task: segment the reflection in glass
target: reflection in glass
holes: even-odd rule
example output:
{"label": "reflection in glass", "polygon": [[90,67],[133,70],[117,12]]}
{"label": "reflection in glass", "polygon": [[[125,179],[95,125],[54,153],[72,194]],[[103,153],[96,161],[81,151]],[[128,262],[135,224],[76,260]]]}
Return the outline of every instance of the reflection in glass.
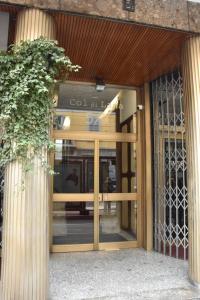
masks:
{"label": "reflection in glass", "polygon": [[96,90],[94,85],[76,84],[69,83],[71,84],[59,84],[58,100],[56,114],[54,117],[54,129],[59,130],[82,131],[116,132],[116,116],[115,107],[107,114],[102,117],[102,115],[111,104],[116,97],[120,93],[120,89],[116,88],[112,88],[107,86],[105,90],[101,93]]}
{"label": "reflection in glass", "polygon": [[115,161],[114,161],[111,159],[108,158],[103,160],[103,163],[101,160],[100,179],[101,179],[100,184],[100,191],[104,193],[111,193],[116,192],[116,168]]}
{"label": "reflection in glass", "polygon": [[94,233],[93,226],[93,215],[94,217],[93,202],[67,202],[65,203],[54,203],[53,210],[53,244],[59,245],[70,244],[82,244],[93,243],[93,237]]}
{"label": "reflection in glass", "polygon": [[117,169],[116,162],[117,164],[116,157],[116,143],[114,142],[101,142],[100,145],[100,149],[99,168],[100,188],[100,192],[103,193],[112,193],[117,191],[116,181],[117,181],[116,173]]}
{"label": "reflection in glass", "polygon": [[61,140],[56,140],[55,143],[56,143],[54,161],[54,169],[55,173],[54,178],[54,193],[90,193],[94,192],[94,142],[83,141]]}
{"label": "reflection in glass", "polygon": [[81,111],[68,111],[66,112],[57,112],[55,116],[54,117],[54,129],[57,130],[83,131],[107,132],[115,132],[116,130],[115,126],[116,124],[116,118],[115,113],[112,113],[106,116],[102,119],[100,117],[102,113],[103,112]]}
{"label": "reflection in glass", "polygon": [[130,157],[131,173],[131,192],[137,192],[137,175],[136,177],[137,171],[137,161],[136,154],[137,156],[136,147],[136,143],[131,143],[130,146],[130,153],[131,153]]}
{"label": "reflection in glass", "polygon": [[123,193],[132,192],[137,192],[136,171],[136,143],[120,142],[100,142],[99,174],[100,180],[100,193],[108,193],[125,192]]}
{"label": "reflection in glass", "polygon": [[102,202],[99,209],[100,219],[100,242],[116,242],[131,241],[136,240],[137,234],[137,201],[121,201],[119,202]]}

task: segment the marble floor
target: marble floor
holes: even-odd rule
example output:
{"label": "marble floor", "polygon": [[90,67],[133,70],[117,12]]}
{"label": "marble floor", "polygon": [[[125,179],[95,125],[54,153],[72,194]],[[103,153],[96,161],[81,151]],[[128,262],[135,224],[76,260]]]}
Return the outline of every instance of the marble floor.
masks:
{"label": "marble floor", "polygon": [[200,290],[198,290],[190,284],[187,273],[188,269],[187,262],[164,256],[154,252],[149,253],[142,249],[131,249],[127,250],[90,252],[80,253],[56,254],[52,254],[50,260],[50,295],[49,299],[54,300],[104,300],[108,299],[115,300],[130,300],[157,299],[168,300],[200,299]]}

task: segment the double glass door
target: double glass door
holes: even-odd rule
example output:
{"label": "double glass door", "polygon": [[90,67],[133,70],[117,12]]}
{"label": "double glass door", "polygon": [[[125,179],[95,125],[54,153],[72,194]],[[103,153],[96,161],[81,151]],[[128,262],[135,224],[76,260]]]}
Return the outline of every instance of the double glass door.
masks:
{"label": "double glass door", "polygon": [[54,168],[55,172],[53,186],[52,229],[52,251],[57,252],[98,250],[115,249],[135,247],[139,246],[141,227],[141,202],[139,198],[138,182],[139,166],[136,159],[138,154],[137,143],[137,135],[133,133],[115,133],[89,132],[70,132],[54,131],[54,135],[56,146],[54,157]]}

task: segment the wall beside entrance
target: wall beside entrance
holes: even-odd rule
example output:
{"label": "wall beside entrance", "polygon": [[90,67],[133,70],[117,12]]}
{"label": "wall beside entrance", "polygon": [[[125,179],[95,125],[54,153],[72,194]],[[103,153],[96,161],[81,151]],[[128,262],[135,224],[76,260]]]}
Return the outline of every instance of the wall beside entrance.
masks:
{"label": "wall beside entrance", "polygon": [[154,137],[154,247],[158,252],[178,258],[188,259],[188,211],[187,188],[186,174],[187,172],[186,155],[185,132],[185,124],[183,108],[183,89],[181,73],[179,71],[163,76],[152,82],[151,86],[152,90],[153,117]]}
{"label": "wall beside entrance", "polygon": [[60,11],[92,15],[94,16],[110,18],[127,21],[134,21],[139,23],[148,24],[189,31],[199,32],[199,15],[200,7],[199,3],[185,0],[167,1],[153,0],[149,1],[139,0],[130,1],[118,0],[92,0],[84,1],[64,0],[60,1],[56,0],[47,1],[25,0],[8,0],[2,2],[15,5],[25,5],[29,7],[33,7],[48,10]]}

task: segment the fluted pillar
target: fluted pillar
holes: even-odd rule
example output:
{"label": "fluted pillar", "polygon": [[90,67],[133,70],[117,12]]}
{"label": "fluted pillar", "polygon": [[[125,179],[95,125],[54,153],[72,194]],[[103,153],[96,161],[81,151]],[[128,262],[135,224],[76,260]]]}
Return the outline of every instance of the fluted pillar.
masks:
{"label": "fluted pillar", "polygon": [[27,40],[33,40],[38,38],[42,36],[43,37],[50,39],[55,39],[56,32],[55,29],[55,24],[51,16],[48,14],[40,10],[36,9],[26,9],[19,13],[17,17],[16,32],[15,39],[15,43],[19,43],[20,41]]}
{"label": "fluted pillar", "polygon": [[188,167],[187,175],[188,195],[188,209],[189,243],[189,275],[191,280],[199,286],[200,286],[200,37],[193,37],[187,40],[183,48],[182,55],[182,65],[184,85],[184,93],[186,132],[187,165]]}
{"label": "fluted pillar", "polygon": [[[24,175],[20,161],[10,163],[5,172],[4,209],[3,229],[2,274],[3,300],[46,300],[48,297],[48,258],[49,254],[48,231],[48,221],[49,209],[48,211],[49,198],[48,175],[42,166],[39,158],[35,156],[33,170]],[[23,40],[32,40],[42,36],[51,39],[55,39],[55,27],[52,17],[46,13],[35,9],[27,9],[18,14],[16,29],[16,44]],[[24,182],[24,186],[22,189],[22,182]],[[43,155],[48,155],[45,151]]]}

